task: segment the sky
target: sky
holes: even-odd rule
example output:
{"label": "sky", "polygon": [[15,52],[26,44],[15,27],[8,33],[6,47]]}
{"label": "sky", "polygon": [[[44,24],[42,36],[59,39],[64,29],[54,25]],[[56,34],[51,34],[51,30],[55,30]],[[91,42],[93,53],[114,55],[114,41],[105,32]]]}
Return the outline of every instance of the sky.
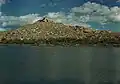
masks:
{"label": "sky", "polygon": [[[6,3],[1,5],[0,12],[1,16],[0,17],[0,31],[4,29],[10,28],[10,29],[14,27],[15,28],[21,25],[26,25],[24,24],[32,23],[44,16],[46,16],[51,19],[57,22],[62,22],[65,24],[79,25],[84,26],[91,27],[97,29],[108,29],[118,31],[120,31],[120,2],[115,0],[8,0],[10,1],[6,1]],[[4,1],[2,0],[0,0],[0,1]]]}
{"label": "sky", "polygon": [[[83,2],[82,0],[63,0],[59,1],[53,0],[56,5],[57,6],[52,6],[53,4],[52,5],[51,0],[12,0],[11,3],[8,3],[2,6],[2,10],[5,14],[10,15],[15,15],[13,16],[18,15],[22,15],[30,13],[39,13],[44,14],[42,13],[57,11],[55,12],[60,11],[68,11],[68,9],[73,7],[81,5]],[[43,4],[43,6],[46,5],[45,7],[42,7]]]}
{"label": "sky", "polygon": [[[47,12],[51,12],[55,11],[53,12],[62,11],[67,11],[71,8],[76,6],[80,6],[88,1],[94,2],[102,4],[109,6],[116,6],[114,5],[120,6],[120,1],[119,3],[117,2],[116,4],[116,0],[9,0],[10,3],[6,3],[6,4],[2,6],[2,11],[5,13],[3,14],[17,16],[28,14],[31,13],[39,13],[43,14]],[[55,3],[51,3],[51,1],[53,2]],[[52,6],[53,5],[55,6]]]}

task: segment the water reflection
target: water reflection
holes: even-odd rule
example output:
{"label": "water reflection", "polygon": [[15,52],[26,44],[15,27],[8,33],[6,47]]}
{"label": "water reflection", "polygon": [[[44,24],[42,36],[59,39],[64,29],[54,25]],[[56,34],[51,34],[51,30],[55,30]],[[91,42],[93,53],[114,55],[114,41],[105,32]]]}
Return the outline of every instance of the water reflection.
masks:
{"label": "water reflection", "polygon": [[111,48],[113,47],[107,48],[87,47],[57,47],[40,47],[20,46],[0,46],[0,84],[120,84],[119,82],[120,78],[120,67],[119,69],[120,64],[119,59],[120,59],[119,48]]}

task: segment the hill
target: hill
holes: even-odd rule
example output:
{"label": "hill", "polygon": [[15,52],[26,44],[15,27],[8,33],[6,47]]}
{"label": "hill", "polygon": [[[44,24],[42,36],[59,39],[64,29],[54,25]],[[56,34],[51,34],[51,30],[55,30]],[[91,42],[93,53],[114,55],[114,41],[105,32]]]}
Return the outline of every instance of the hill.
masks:
{"label": "hill", "polygon": [[61,23],[56,23],[47,19],[43,19],[45,20],[39,20],[36,22],[32,24],[24,25],[26,26],[21,26],[20,28],[3,32],[0,32],[0,43],[3,44],[34,44],[39,45],[44,44],[68,46],[68,45],[73,46],[77,46],[82,44],[87,45],[98,45],[107,46],[105,45],[119,46],[120,44],[120,36],[119,38],[120,33],[114,33],[110,31],[104,30],[94,30],[90,28],[86,28],[82,26],[79,26],[65,25]]}

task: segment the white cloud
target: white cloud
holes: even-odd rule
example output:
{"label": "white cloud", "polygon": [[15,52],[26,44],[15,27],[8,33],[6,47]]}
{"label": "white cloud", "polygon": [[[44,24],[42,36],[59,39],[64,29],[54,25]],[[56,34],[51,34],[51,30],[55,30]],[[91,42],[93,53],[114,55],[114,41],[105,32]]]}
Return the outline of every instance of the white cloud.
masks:
{"label": "white cloud", "polygon": [[[66,14],[67,13],[61,12],[50,12],[46,15],[44,15],[50,19],[54,20],[56,22],[61,22],[65,24],[80,25],[89,27],[91,26],[87,23],[90,22],[103,24],[107,24],[112,22],[113,23],[120,22],[120,8],[116,6],[116,7],[109,8],[109,7],[102,5],[94,3],[88,2],[83,5],[79,7],[77,7],[71,8],[70,12]],[[16,25],[21,25],[30,24],[35,22],[43,17],[44,16],[40,16],[40,14],[30,14],[22,16],[17,17],[13,16],[2,16],[2,14],[0,11],[0,24],[2,28],[7,26]]]}

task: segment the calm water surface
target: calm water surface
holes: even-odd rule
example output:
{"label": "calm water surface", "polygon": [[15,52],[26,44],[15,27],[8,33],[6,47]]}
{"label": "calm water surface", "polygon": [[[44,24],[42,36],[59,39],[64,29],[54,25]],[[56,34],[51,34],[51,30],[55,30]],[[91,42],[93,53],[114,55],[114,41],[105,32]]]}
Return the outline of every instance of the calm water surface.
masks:
{"label": "calm water surface", "polygon": [[120,84],[120,48],[115,48],[109,47],[111,48],[85,47],[58,47],[60,46],[52,47],[46,47],[24,46],[15,46],[11,45],[9,46],[0,46],[0,84]]}

